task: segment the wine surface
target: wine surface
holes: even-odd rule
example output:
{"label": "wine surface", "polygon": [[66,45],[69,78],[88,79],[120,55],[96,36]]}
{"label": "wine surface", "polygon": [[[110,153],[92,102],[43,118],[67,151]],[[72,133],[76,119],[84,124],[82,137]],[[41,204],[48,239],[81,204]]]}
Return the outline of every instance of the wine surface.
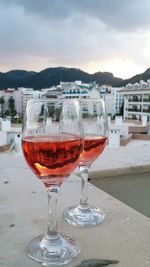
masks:
{"label": "wine surface", "polygon": [[99,156],[103,151],[106,145],[107,141],[107,137],[105,136],[98,136],[92,135],[88,135],[84,137],[84,149],[80,157],[80,161],[79,166],[81,166],[85,165],[90,166]]}
{"label": "wine surface", "polygon": [[83,140],[79,136],[70,134],[61,134],[54,136],[28,136],[23,138],[22,143],[23,152],[26,160],[29,165],[34,173],[44,182],[45,186],[56,185],[60,185],[62,182],[64,177],[66,177],[70,175],[78,165],[80,159],[80,155],[83,149]]}

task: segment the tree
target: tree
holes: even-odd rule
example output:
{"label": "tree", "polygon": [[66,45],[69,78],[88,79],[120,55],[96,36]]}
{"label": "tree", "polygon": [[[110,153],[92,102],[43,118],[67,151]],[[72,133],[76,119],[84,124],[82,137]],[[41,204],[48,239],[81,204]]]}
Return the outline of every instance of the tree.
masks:
{"label": "tree", "polygon": [[124,102],[123,100],[122,105],[120,111],[120,115],[123,116],[124,114]]}
{"label": "tree", "polygon": [[15,105],[15,101],[13,97],[11,96],[8,101],[8,114],[12,119],[13,121],[15,114],[16,116],[17,111],[16,113]]}
{"label": "tree", "polygon": [[56,113],[56,121],[59,121],[60,117],[61,111],[60,107],[57,107],[55,111]]}
{"label": "tree", "polygon": [[4,102],[4,97],[0,97],[0,115],[4,116],[3,115],[3,107],[5,100]]}
{"label": "tree", "polygon": [[49,107],[48,105],[48,113],[49,117],[52,117],[50,118],[54,117],[55,113],[56,113],[55,110],[55,106],[54,105],[50,105]]}

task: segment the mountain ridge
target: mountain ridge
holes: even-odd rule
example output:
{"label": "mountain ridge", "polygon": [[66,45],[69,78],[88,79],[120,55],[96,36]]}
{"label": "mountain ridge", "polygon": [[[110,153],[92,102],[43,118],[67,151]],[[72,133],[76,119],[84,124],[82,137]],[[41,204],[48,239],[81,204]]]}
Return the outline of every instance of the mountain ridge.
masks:
{"label": "mountain ridge", "polygon": [[124,86],[125,84],[130,83],[138,82],[141,80],[147,81],[147,79],[150,79],[150,67],[145,72],[136,75],[128,79],[124,79],[116,77],[110,72],[100,72],[100,71],[90,74],[82,70],[77,68],[57,67],[51,67],[42,70],[38,72],[33,71],[19,70],[18,69],[5,72],[0,72],[0,90],[10,88],[24,87],[36,89],[48,88],[54,85],[58,85],[61,81],[66,82],[73,82],[77,80],[81,80],[83,82],[88,82],[86,83],[95,82],[100,85],[105,84],[110,84],[116,87]]}

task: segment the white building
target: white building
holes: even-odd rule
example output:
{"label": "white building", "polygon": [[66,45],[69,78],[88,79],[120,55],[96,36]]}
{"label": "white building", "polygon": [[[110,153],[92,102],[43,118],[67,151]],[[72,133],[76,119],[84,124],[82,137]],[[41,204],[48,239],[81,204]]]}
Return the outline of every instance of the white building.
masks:
{"label": "white building", "polygon": [[2,109],[3,108],[3,112],[5,115],[5,113],[9,108],[9,99],[12,97],[14,100],[15,109],[18,117],[22,117],[22,116],[24,113],[27,101],[30,99],[35,98],[41,98],[44,93],[43,91],[38,91],[31,88],[27,88],[21,87],[16,90],[17,89],[12,89],[12,88],[0,91],[0,97],[2,97],[4,98],[4,102],[3,107],[1,107],[0,108],[0,113],[2,113]]}
{"label": "white building", "polygon": [[67,99],[78,98],[86,98],[84,99],[93,98],[100,98],[98,87],[95,83],[82,83],[81,81],[78,81],[74,82],[62,82],[61,81],[60,86],[63,90],[62,96]]}
{"label": "white building", "polygon": [[115,114],[115,104],[114,95],[112,94],[106,94],[104,99],[105,101],[106,110],[107,114],[111,115],[112,116],[116,115]]}
{"label": "white building", "polygon": [[117,88],[118,87],[114,87],[112,88],[113,92],[115,105],[115,114],[119,114],[123,104],[123,95],[119,93],[121,89],[122,91],[123,89],[123,87]]}
{"label": "white building", "polygon": [[115,114],[119,114],[123,103],[123,95],[120,94],[120,91],[124,88],[122,87],[112,87],[112,86],[108,84],[109,85],[105,84],[107,85],[102,85],[99,89],[100,96],[101,96],[105,101],[106,106],[107,114],[111,114],[113,117]]}
{"label": "white building", "polygon": [[93,83],[83,83],[80,81],[76,81],[74,82],[61,82],[60,85],[51,87],[51,88],[42,89],[41,91],[35,90],[32,88],[25,88],[21,87],[16,90],[14,89],[9,89],[2,91],[0,91],[0,96],[4,96],[4,112],[9,109],[8,108],[8,102],[11,95],[14,99],[15,103],[15,108],[17,112],[18,117],[23,115],[25,110],[27,101],[33,98],[55,98],[60,97],[68,99],[76,98],[86,98],[84,99],[93,98],[103,98],[105,99],[107,114],[111,113],[112,116],[118,113],[119,113],[122,103],[123,96],[117,93],[120,88],[115,88],[110,85],[102,85],[100,88],[97,84]]}
{"label": "white building", "polygon": [[11,126],[11,124],[10,120],[0,118],[0,146],[3,146],[7,144],[7,131],[10,130]]}
{"label": "white building", "polygon": [[32,89],[33,88],[22,88],[22,113],[24,114],[26,106],[28,100],[36,98],[42,98],[42,97],[44,93],[44,92]]}
{"label": "white building", "polygon": [[21,127],[16,127],[12,128],[11,125],[11,121],[7,119],[0,118],[0,146],[10,145],[10,150],[15,149],[16,152],[21,153],[22,149],[21,148],[21,141],[22,131]]}
{"label": "white building", "polygon": [[8,88],[10,89],[7,89],[0,91],[0,97],[3,97],[4,99],[3,112],[5,113],[9,108],[9,100],[12,96],[13,97],[16,111],[18,116],[22,115],[22,90],[18,89],[18,90],[12,88]]}
{"label": "white building", "polygon": [[42,89],[43,94],[42,95],[43,98],[57,98],[62,96],[63,90],[60,85],[58,86],[54,86],[50,88],[44,89]]}
{"label": "white building", "polygon": [[125,86],[123,90],[119,92],[119,93],[123,95],[124,99],[124,119],[133,119],[137,120],[142,121],[145,116],[147,117],[147,121],[150,121],[150,80],[149,80],[146,82],[145,82],[141,80],[140,83],[128,84]]}

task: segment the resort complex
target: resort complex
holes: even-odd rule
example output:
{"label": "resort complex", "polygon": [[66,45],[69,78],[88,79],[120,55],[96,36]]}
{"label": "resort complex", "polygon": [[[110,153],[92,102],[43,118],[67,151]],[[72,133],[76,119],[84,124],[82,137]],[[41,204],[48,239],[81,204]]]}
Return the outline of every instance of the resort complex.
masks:
{"label": "resort complex", "polygon": [[11,147],[15,147],[15,142],[17,149],[21,148],[20,144],[21,140],[21,124],[15,127],[10,123],[21,123],[27,102],[30,99],[57,99],[93,99],[104,99],[108,118],[109,128],[109,147],[117,147],[128,144],[132,139],[149,140],[150,103],[150,79],[146,82],[141,80],[139,83],[129,84],[123,87],[112,87],[109,83],[101,86],[95,83],[84,83],[80,81],[70,82],[60,82],[59,86],[54,86],[50,88],[46,88],[39,90],[34,90],[31,88],[23,88],[0,90],[0,137],[1,135],[0,145],[10,145]]}
{"label": "resort complex", "polygon": [[[26,255],[25,248],[31,237],[44,230],[46,222],[43,209],[46,213],[45,194],[41,188],[41,181],[49,168],[36,163],[39,172],[41,169],[44,175],[35,180],[35,176],[27,165],[23,156],[21,144],[22,136],[22,121],[28,100],[33,99],[54,103],[67,99],[67,103],[72,99],[87,100],[87,104],[83,106],[83,113],[85,118],[90,118],[91,111],[96,114],[95,106],[92,106],[92,100],[105,100],[108,135],[108,142],[104,151],[92,164],[89,173],[88,194],[92,209],[94,205],[97,211],[104,216],[99,225],[92,227],[83,227],[68,226],[64,219],[64,211],[78,203],[87,198],[85,189],[82,200],[80,192],[83,186],[81,176],[77,167],[69,178],[64,180],[59,193],[58,212],[59,224],[63,232],[77,240],[81,247],[81,252],[75,261],[68,264],[68,267],[100,266],[113,265],[120,267],[146,267],[150,265],[150,255],[149,251],[150,243],[150,210],[149,206],[150,138],[150,86],[149,81],[134,84],[128,84],[123,87],[114,87],[109,84],[100,86],[95,83],[84,83],[80,81],[70,82],[62,82],[57,86],[40,90],[34,90],[30,88],[5,89],[0,91],[0,137],[1,191],[1,225],[0,229],[3,242],[0,248],[0,264],[5,267],[16,267],[37,266]],[[51,157],[51,162],[56,165],[54,159],[43,146],[33,154],[33,158]],[[59,148],[56,161],[68,156],[67,151],[70,144],[66,144],[65,151]],[[44,129],[53,126],[50,116],[44,125]],[[29,124],[29,133],[33,131],[30,127],[30,117],[35,109],[28,111]],[[31,142],[32,150],[42,144]],[[56,184],[52,194],[56,194],[57,188]],[[43,252],[48,251],[44,242]],[[100,121],[95,120],[100,130]],[[73,155],[74,151],[71,147],[69,151]],[[40,120],[44,111],[42,109]],[[27,146],[23,146],[26,150],[27,153]],[[38,126],[35,122],[34,127]],[[37,155],[40,150],[41,154]]]}

